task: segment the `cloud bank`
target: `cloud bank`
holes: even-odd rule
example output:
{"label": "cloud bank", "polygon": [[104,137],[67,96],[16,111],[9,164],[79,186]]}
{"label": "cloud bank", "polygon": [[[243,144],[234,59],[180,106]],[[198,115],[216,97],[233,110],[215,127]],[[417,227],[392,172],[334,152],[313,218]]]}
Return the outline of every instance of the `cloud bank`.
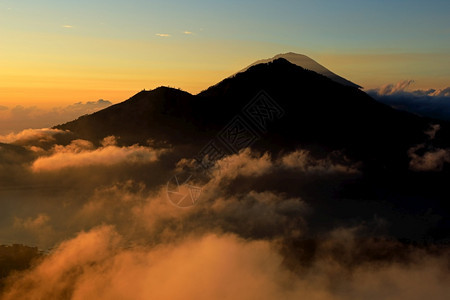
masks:
{"label": "cloud bank", "polygon": [[110,101],[100,99],[97,101],[91,101],[84,103],[80,102],[64,107],[55,107],[50,109],[46,109],[35,107],[25,107],[20,105],[10,108],[4,107],[0,107],[0,135],[4,135],[12,133],[16,133],[23,130],[31,128],[40,128],[49,127],[73,120],[83,115],[92,113],[112,105]]}
{"label": "cloud bank", "polygon": [[[217,162],[220,167],[214,169],[198,182],[205,189],[197,205],[187,209],[179,209],[170,203],[167,193],[167,180],[175,173],[181,172],[193,162],[182,155],[185,150],[156,148],[145,145],[119,146],[115,137],[110,136],[98,141],[88,141],[75,138],[68,133],[46,129],[21,133],[7,137],[12,144],[0,147],[0,168],[8,175],[0,183],[0,204],[8,209],[0,211],[0,236],[32,244],[48,250],[47,254],[32,263],[32,267],[24,271],[13,273],[1,282],[0,299],[303,299],[422,299],[426,297],[445,299],[450,291],[447,283],[450,278],[448,249],[406,245],[388,237],[369,234],[367,223],[360,222],[352,226],[336,223],[318,233],[312,231],[315,203],[321,201],[326,188],[361,176],[359,163],[351,161],[339,152],[318,156],[307,150],[299,149],[277,155],[244,149]],[[432,126],[428,135],[432,139],[440,129]],[[345,200],[334,200],[341,206]],[[378,217],[378,223],[383,224],[383,217]]]}
{"label": "cloud bank", "polygon": [[444,120],[450,120],[450,87],[442,89],[414,90],[409,89],[414,81],[412,79],[394,84],[389,84],[377,89],[367,91],[368,94],[377,100],[390,106],[423,116]]}
{"label": "cloud bank", "polygon": [[319,248],[323,257],[314,260],[309,267],[299,274],[288,269],[283,264],[283,258],[277,251],[274,242],[259,240],[245,240],[234,235],[208,234],[196,237],[188,237],[174,244],[161,244],[155,247],[142,246],[127,248],[122,236],[110,226],[102,226],[79,234],[74,238],[63,243],[31,270],[14,276],[9,279],[11,283],[3,295],[2,299],[134,299],[317,299],[327,300],[342,299],[423,299],[429,297],[433,299],[445,299],[450,291],[448,270],[439,256],[427,255],[418,259],[419,252],[410,254],[410,261],[415,263],[368,264],[347,269],[332,258],[330,249],[339,244],[339,240],[330,238]]}

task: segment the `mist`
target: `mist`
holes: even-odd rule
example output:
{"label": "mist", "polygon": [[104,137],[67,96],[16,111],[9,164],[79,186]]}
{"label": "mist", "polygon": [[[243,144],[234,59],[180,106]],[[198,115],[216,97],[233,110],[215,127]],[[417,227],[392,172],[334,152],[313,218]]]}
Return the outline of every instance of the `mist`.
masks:
{"label": "mist", "polygon": [[[384,234],[382,229],[390,222],[379,217],[371,224],[364,222],[349,224],[337,222],[318,231],[313,230],[317,212],[312,200],[321,201],[321,193],[312,193],[306,188],[312,180],[319,188],[354,180],[362,176],[360,162],[348,160],[341,152],[318,158],[308,150],[300,149],[275,156],[247,148],[216,162],[216,168],[191,180],[203,190],[193,206],[182,208],[175,206],[168,192],[168,182],[175,173],[179,175],[195,163],[192,158],[183,156],[184,150],[171,147],[158,148],[150,145],[121,146],[117,137],[110,136],[96,143],[71,137],[71,132],[42,129],[2,137],[11,144],[2,144],[0,166],[3,175],[0,190],[2,208],[0,230],[3,244],[19,243],[38,247],[44,253],[32,261],[28,269],[11,273],[3,281],[1,299],[212,299],[421,299],[428,297],[443,299],[450,291],[448,286],[450,261],[449,250],[443,246],[424,246],[402,243]],[[294,193],[283,187],[283,174],[289,174],[287,185],[301,181]],[[381,231],[373,232],[374,226]]]}

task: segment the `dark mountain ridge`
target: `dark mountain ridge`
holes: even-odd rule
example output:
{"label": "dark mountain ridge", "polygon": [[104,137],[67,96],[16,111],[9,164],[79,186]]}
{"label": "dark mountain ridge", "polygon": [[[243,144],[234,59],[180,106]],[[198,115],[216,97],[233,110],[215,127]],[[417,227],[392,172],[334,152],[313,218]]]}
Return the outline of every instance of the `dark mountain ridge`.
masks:
{"label": "dark mountain ridge", "polygon": [[196,95],[174,89],[163,87],[150,91],[142,91],[126,101],[54,128],[72,131],[80,137],[97,142],[104,137],[110,135],[119,136],[124,144],[140,143],[144,144],[147,140],[163,140],[173,145],[189,143],[193,141],[204,142],[208,141],[248,104],[262,89],[286,111],[285,117],[270,125],[271,129],[254,146],[276,152],[283,149],[294,149],[300,145],[311,147],[317,146],[325,151],[345,150],[347,154],[358,160],[375,160],[381,156],[384,163],[389,162],[406,166],[405,154],[410,147],[422,142],[426,137],[424,131],[428,128],[430,121],[404,112],[397,111],[376,101],[358,89],[339,84],[322,75],[304,69],[290,63],[284,59],[278,59],[270,63],[253,66],[243,73],[239,73]]}

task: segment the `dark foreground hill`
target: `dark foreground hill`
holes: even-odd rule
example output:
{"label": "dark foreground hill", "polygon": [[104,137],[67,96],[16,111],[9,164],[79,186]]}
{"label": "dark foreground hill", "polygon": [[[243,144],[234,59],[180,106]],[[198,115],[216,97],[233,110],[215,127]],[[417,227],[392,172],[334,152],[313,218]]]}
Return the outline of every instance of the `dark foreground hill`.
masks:
{"label": "dark foreground hill", "polygon": [[[450,177],[446,163],[443,170],[418,172],[410,169],[411,148],[426,143],[428,148],[444,149],[450,146],[449,126],[445,123],[440,123],[440,130],[432,140],[426,133],[434,121],[396,110],[378,102],[357,88],[340,84],[322,75],[302,68],[281,58],[265,64],[258,64],[195,95],[171,88],[161,87],[151,91],[142,91],[126,101],[68,123],[55,128],[73,131],[78,137],[97,142],[109,135],[117,136],[122,144],[165,143],[184,150],[178,153],[178,159],[193,155],[225,128],[235,125],[236,117],[245,125],[238,130],[247,130],[254,138],[250,144],[254,150],[270,152],[274,158],[279,154],[299,149],[309,149],[316,157],[323,157],[336,150],[350,160],[360,164],[361,175],[356,178],[337,178],[331,186],[306,177],[302,182],[286,173],[277,175],[277,180],[267,179],[266,185],[271,185],[285,193],[295,195],[302,191],[316,211],[314,220],[309,225],[320,227],[333,226],[343,220],[351,223],[370,222],[380,216],[389,220],[389,232],[397,237],[419,240],[434,239],[447,240],[449,236],[449,205],[450,193],[446,186]],[[264,125],[253,122],[249,109],[255,109],[253,99],[263,91],[270,107],[259,107],[256,112],[264,115]]]}

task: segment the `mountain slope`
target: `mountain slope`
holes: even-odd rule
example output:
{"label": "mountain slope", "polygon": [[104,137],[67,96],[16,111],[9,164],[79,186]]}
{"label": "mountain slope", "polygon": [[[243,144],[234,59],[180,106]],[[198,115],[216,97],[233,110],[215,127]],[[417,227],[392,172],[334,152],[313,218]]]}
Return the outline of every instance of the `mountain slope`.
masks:
{"label": "mountain slope", "polygon": [[[325,149],[345,149],[357,157],[361,158],[388,157],[392,160],[398,161],[395,153],[403,157],[409,147],[425,138],[423,132],[428,127],[428,121],[410,114],[397,111],[385,105],[379,103],[360,90],[339,84],[322,75],[304,69],[294,65],[283,59],[278,59],[270,63],[257,65],[242,73],[238,73],[235,77],[226,79],[220,83],[199,94],[202,98],[214,99],[209,102],[224,103],[221,108],[223,114],[228,107],[241,107],[260,90],[264,90],[285,109],[286,114],[264,138],[270,139],[271,135],[284,137],[275,144],[287,147],[294,147],[299,144],[306,145],[317,145]],[[230,111],[228,118],[232,116]]]}
{"label": "mountain slope", "polygon": [[54,127],[71,131],[86,139],[96,142],[109,135],[114,135],[121,138],[121,142],[126,144],[139,143],[145,143],[146,139],[160,140],[164,140],[169,137],[174,140],[184,141],[186,135],[178,129],[181,128],[186,131],[192,130],[195,123],[196,117],[193,113],[194,105],[194,97],[186,92],[169,88],[161,87],[151,91],[141,91],[129,99],[121,103],[109,107],[92,114],[83,116],[73,121]]}

